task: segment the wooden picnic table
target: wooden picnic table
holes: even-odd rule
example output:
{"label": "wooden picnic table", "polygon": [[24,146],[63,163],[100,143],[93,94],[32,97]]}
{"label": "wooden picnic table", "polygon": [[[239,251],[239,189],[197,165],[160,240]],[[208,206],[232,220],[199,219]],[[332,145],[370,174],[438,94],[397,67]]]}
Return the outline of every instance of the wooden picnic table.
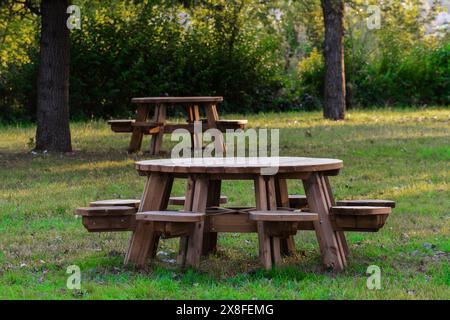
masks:
{"label": "wooden picnic table", "polygon": [[[218,232],[256,232],[260,222],[249,220],[249,210],[236,208],[230,211],[220,211],[219,207],[221,184],[222,180],[254,180],[254,191],[247,190],[255,193],[255,210],[274,211],[289,206],[287,179],[299,179],[303,182],[310,211],[318,214],[318,221],[307,221],[298,224],[298,230],[315,230],[324,264],[328,269],[341,270],[345,267],[348,249],[344,233],[333,228],[329,215],[330,208],[335,204],[329,181],[327,176],[337,175],[343,164],[341,160],[333,159],[293,157],[260,158],[201,158],[152,160],[136,162],[135,166],[140,175],[147,176],[147,180],[136,217],[141,212],[160,212],[167,209],[174,178],[186,179],[187,184],[185,199],[184,211],[204,214],[211,218],[194,223],[196,230],[202,230],[203,237],[196,236],[188,241],[182,237],[180,244],[180,257],[185,256],[187,264],[198,266],[201,253],[206,254],[215,250]],[[159,239],[155,223],[137,219],[124,262],[144,265],[149,255],[154,257]],[[293,237],[282,238],[281,247],[288,252],[293,248]],[[260,248],[260,256],[264,262],[271,258],[266,256],[270,249]],[[275,174],[265,175],[267,168],[278,168]]]}
{"label": "wooden picnic table", "polygon": [[[132,132],[131,139],[128,150],[131,153],[141,150],[142,141],[144,135],[152,135],[150,150],[150,155],[158,155],[161,151],[162,142],[164,134],[168,134],[178,129],[185,129],[189,131],[191,135],[192,149],[201,149],[202,143],[198,133],[194,133],[194,122],[202,121],[202,131],[212,128],[215,128],[223,132],[227,129],[235,129],[244,128],[246,124],[247,120],[220,120],[217,110],[217,104],[223,101],[223,97],[217,96],[201,96],[197,97],[150,97],[134,98],[130,101],[137,105],[136,115],[135,119],[119,120],[111,120],[108,122],[111,126],[112,130],[116,132]],[[187,124],[168,124],[166,119],[167,107],[181,106],[186,114]],[[223,147],[223,137],[222,140],[215,141],[217,148]],[[201,118],[201,109],[204,113],[206,118],[203,122]],[[153,117],[149,119],[150,112],[153,107]]]}

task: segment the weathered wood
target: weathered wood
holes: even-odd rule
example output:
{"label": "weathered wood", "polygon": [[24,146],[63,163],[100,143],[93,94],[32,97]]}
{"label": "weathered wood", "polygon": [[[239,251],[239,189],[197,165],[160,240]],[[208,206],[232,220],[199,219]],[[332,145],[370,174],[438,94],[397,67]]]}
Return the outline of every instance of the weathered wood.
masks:
{"label": "weathered wood", "polygon": [[[290,200],[289,196],[287,180],[285,179],[276,178],[275,181],[276,199],[278,208],[283,207],[290,207]],[[289,236],[289,237],[281,239],[280,240],[281,254],[287,256],[295,254],[295,241],[293,236]]]}
{"label": "weathered wood", "polygon": [[[192,176],[189,176],[187,180],[185,195],[184,210],[184,211],[188,212],[192,212],[192,207],[194,195],[195,187],[195,181]],[[177,257],[177,263],[180,265],[184,266],[186,262],[187,252],[188,249],[189,235],[180,238],[179,250],[179,253]]]}
{"label": "weathered wood", "polygon": [[288,221],[292,222],[303,221],[318,221],[318,214],[314,213],[304,212],[280,211],[270,210],[272,211],[251,211],[249,214],[249,219],[257,221],[274,221],[279,222]]}
{"label": "weathered wood", "polygon": [[215,103],[223,101],[223,97],[219,96],[213,97],[215,96],[197,96],[195,97],[150,97],[134,98],[130,101],[136,104],[151,104],[172,103]]}
{"label": "weathered wood", "polygon": [[[184,206],[185,201],[185,197],[183,196],[179,196],[181,197],[170,197],[169,201],[169,205],[175,205]],[[229,201],[228,200],[227,196],[220,196],[220,200],[219,204],[225,204]]]}
{"label": "weathered wood", "polygon": [[303,181],[307,197],[309,207],[313,212],[317,212],[319,216],[319,221],[314,222],[315,229],[320,248],[324,266],[328,269],[339,271],[344,269],[345,263],[345,255],[338,243],[337,237],[329,217],[329,208],[331,205],[328,201],[328,189],[323,184],[321,173],[313,173],[309,179]]}
{"label": "weathered wood", "polygon": [[[195,267],[199,267],[202,250],[203,246],[204,226],[204,221],[200,221],[195,223],[193,232],[190,234],[187,249],[186,264]],[[207,196],[209,181],[204,178],[199,178],[195,180],[195,188],[193,197],[192,208],[192,212],[201,213],[206,213]]]}
{"label": "weathered wood", "polygon": [[375,232],[383,227],[391,211],[391,207],[380,207],[358,206],[335,206],[330,208],[331,219],[336,230],[349,231],[371,232]]}
{"label": "weathered wood", "polygon": [[367,200],[342,200],[336,201],[336,205],[339,206],[363,206],[382,207],[386,207],[395,208],[395,201],[387,200],[369,199],[365,199]]}
{"label": "weathered wood", "polygon": [[297,209],[303,209],[307,207],[307,199],[305,195],[289,195],[289,207]]}
{"label": "weathered wood", "polygon": [[[206,105],[205,106],[205,110],[208,126],[210,128],[214,129],[218,129],[218,127],[217,123],[219,120],[218,112],[217,111],[216,104],[214,103],[210,103]],[[215,148],[215,152],[222,152],[225,150],[224,147],[224,138],[222,132],[220,135],[215,137],[214,144]]]}
{"label": "weathered wood", "polygon": [[87,207],[77,208],[75,211],[75,215],[84,216],[112,216],[121,215],[119,216],[128,215],[134,215],[136,212],[136,208],[127,206],[99,206],[95,207]]}
{"label": "weathered wood", "polygon": [[140,199],[110,199],[108,200],[101,200],[90,202],[90,207],[115,206],[123,206],[130,207],[139,208],[140,203]]}
{"label": "weathered wood", "polygon": [[111,126],[111,130],[117,133],[129,133],[133,131],[133,129],[132,124],[136,121],[131,119],[127,119],[125,120],[109,120],[107,123]]}
{"label": "weathered wood", "polygon": [[[217,251],[217,236],[218,238],[217,232],[210,230],[209,219],[205,221],[205,230],[203,242],[202,255],[206,255],[214,253]],[[207,198],[207,202],[206,204],[207,208],[214,207],[219,207],[221,202],[221,180],[216,180],[214,181],[209,181],[209,184]],[[218,211],[216,214],[220,213]]]}
{"label": "weathered wood", "polygon": [[136,216],[136,220],[141,221],[155,221],[168,222],[189,223],[198,222],[204,220],[206,214],[202,213],[187,212],[173,211],[150,211],[146,212],[139,212]]}
{"label": "weathered wood", "polygon": [[75,215],[82,216],[82,222],[85,228],[90,232],[105,232],[128,231],[133,230],[135,225],[135,217],[136,209],[135,207],[121,206],[103,206],[101,207],[93,207],[77,208],[75,211]]}
{"label": "weathered wood", "polygon": [[[131,238],[129,248],[124,261],[124,264],[133,263],[140,267],[144,265],[149,254],[153,257],[156,253],[157,245],[159,240],[159,236],[153,229],[153,222],[141,221],[137,221],[135,229]],[[158,211],[165,210],[167,207],[173,182],[173,177],[169,175],[153,173],[149,177],[146,184],[138,212],[151,211]]]}
{"label": "weathered wood", "polygon": [[325,170],[338,169],[342,167],[342,161],[335,159],[304,158],[298,157],[225,157],[221,158],[191,158],[148,160],[135,162],[135,166],[138,171],[149,173],[156,172],[199,174],[210,173],[211,177],[222,174],[232,174],[245,176],[247,174],[252,174],[256,175],[260,174],[262,169],[272,166],[276,166],[279,173],[317,172]]}
{"label": "weathered wood", "polygon": [[[340,231],[338,231],[337,233],[336,231],[339,246],[345,257],[349,255],[350,251],[348,245],[344,232]],[[327,190],[328,200],[329,207],[330,206],[334,206],[335,202],[331,188],[331,185],[329,181],[329,176],[328,172],[327,172],[322,175],[322,179]]]}
{"label": "weathered wood", "polygon": [[164,104],[160,104],[155,107],[155,108],[153,120],[154,123],[163,124],[158,127],[158,132],[153,135],[152,134],[150,149],[150,154],[153,155],[159,155],[161,149],[164,132],[164,125],[166,121],[166,105]]}
{"label": "weathered wood", "polygon": [[[134,129],[133,127],[132,135],[129,146],[128,151],[130,153],[137,151],[141,148],[143,136],[143,134],[140,128],[136,127]],[[136,117],[135,121],[139,122],[143,122],[147,120],[148,114],[148,110],[146,106],[144,105],[139,105],[136,112]]]}

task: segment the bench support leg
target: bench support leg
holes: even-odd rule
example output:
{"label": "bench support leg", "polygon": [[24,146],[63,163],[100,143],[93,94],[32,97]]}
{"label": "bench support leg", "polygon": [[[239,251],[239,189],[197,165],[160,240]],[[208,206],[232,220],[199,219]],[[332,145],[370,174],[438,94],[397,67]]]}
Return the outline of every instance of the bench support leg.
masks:
{"label": "bench support leg", "polygon": [[[143,221],[138,221],[132,235],[127,253],[124,261],[125,265],[133,263],[139,267],[143,267],[149,255],[153,258],[156,253],[159,238],[159,234],[154,231],[153,224]],[[173,182],[173,175],[153,174],[148,179],[143,194],[138,212],[149,211],[156,211],[165,210],[167,207]]]}
{"label": "bench support leg", "polygon": [[[275,181],[276,194],[277,204],[278,207],[282,207],[289,208],[289,196],[287,183],[287,179],[280,179],[276,178]],[[294,236],[289,236],[286,238],[281,238],[280,240],[281,250],[281,254],[287,256],[293,255],[295,252],[295,243]]]}
{"label": "bench support leg", "polygon": [[[187,245],[186,260],[186,264],[195,267],[199,267],[200,263],[200,259],[202,251],[203,245],[204,227],[205,221],[195,223],[193,230],[189,236],[189,239]],[[207,198],[208,190],[209,180],[203,178],[199,178],[195,180],[195,184],[192,201],[192,212],[205,213],[206,211]]]}
{"label": "bench support leg", "polygon": [[[140,128],[136,127],[133,130],[128,150],[129,154],[140,150],[142,144],[143,134]],[[147,120],[148,114],[148,110],[146,105],[139,105],[137,109],[136,118],[136,122],[143,122]]]}
{"label": "bench support leg", "polygon": [[346,256],[342,244],[338,239],[338,232],[334,231],[329,216],[329,210],[332,205],[330,195],[330,191],[325,182],[323,174],[319,173],[313,173],[309,178],[303,181],[308,203],[308,205],[312,212],[318,213],[319,217],[319,221],[315,221],[314,224],[316,234],[319,244],[324,266],[328,269],[331,269],[337,271],[343,270],[346,264]]}

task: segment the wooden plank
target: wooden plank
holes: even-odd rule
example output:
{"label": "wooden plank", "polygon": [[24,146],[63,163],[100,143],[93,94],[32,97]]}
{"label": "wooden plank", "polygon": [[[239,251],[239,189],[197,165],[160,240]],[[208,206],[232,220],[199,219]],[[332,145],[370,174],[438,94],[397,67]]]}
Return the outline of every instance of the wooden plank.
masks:
{"label": "wooden plank", "polygon": [[125,206],[130,207],[139,208],[140,203],[140,199],[110,199],[108,200],[99,200],[91,202],[89,203],[90,207],[107,206]]}
{"label": "wooden plank", "polygon": [[[193,177],[194,176],[189,176],[187,180],[185,195],[184,210],[184,211],[188,212],[192,212],[192,207],[195,190],[195,181]],[[185,236],[180,238],[179,250],[179,253],[177,257],[177,263],[180,265],[184,266],[186,262],[186,258],[187,254],[189,238],[188,236]]]}
{"label": "wooden plank", "polygon": [[[347,266],[347,259],[346,259],[350,252],[344,233],[341,231],[336,231],[337,240],[340,253],[343,258],[342,260],[344,264],[344,267]],[[334,205],[334,201],[333,192],[331,191],[331,187],[330,182],[327,175],[324,173],[321,178],[322,184],[325,189],[325,193],[327,196],[327,200],[328,206],[329,208]]]}
{"label": "wooden plank", "polygon": [[116,216],[135,215],[136,211],[136,208],[127,206],[98,206],[96,207],[87,207],[77,208],[75,211],[75,215],[84,216]]}
{"label": "wooden plank", "polygon": [[339,214],[346,215],[377,215],[390,214],[392,209],[389,207],[379,207],[359,206],[334,206],[330,208],[330,213],[337,215],[341,215]]}
{"label": "wooden plank", "polygon": [[[345,255],[344,256],[344,262],[346,266],[346,260],[345,258],[349,255],[350,251],[348,245],[344,232],[340,231],[336,232],[338,240],[338,244],[341,250],[341,254]],[[334,206],[335,202],[331,188],[331,185],[329,181],[329,174],[328,172],[323,174],[322,178],[324,182],[328,194],[329,202],[329,206]]]}
{"label": "wooden plank", "polygon": [[146,97],[132,98],[131,102],[138,104],[150,104],[171,103],[215,103],[223,101],[223,97],[219,96],[197,96],[195,97]]}
{"label": "wooden plank", "polygon": [[[206,207],[219,207],[221,202],[221,180],[215,180],[213,181],[209,181],[209,184],[207,198],[207,202]],[[217,232],[209,231],[210,232],[205,232],[203,242],[202,255],[208,255],[217,252],[217,236],[218,238]],[[205,221],[205,230],[209,230],[210,228],[209,224],[210,220],[209,219]]]}
{"label": "wooden plank", "polygon": [[[216,106],[216,104],[210,103],[205,103],[207,104],[202,104],[204,107],[208,125],[209,128],[215,128],[217,129],[218,127],[216,122],[219,121],[219,118]],[[223,134],[222,134],[218,137],[215,138],[218,140],[214,140],[215,150],[220,153],[221,151],[223,154],[224,148],[224,141]]]}
{"label": "wooden plank", "polygon": [[[137,151],[140,150],[142,143],[143,135],[142,131],[138,128],[133,128],[133,130],[128,150],[129,154]],[[145,105],[139,105],[136,112],[136,117],[135,121],[139,122],[146,121],[148,116],[148,107]]]}
{"label": "wooden plank", "polygon": [[149,211],[145,212],[141,212],[136,215],[136,220],[151,221],[173,222],[184,223],[191,223],[201,221],[205,219],[205,214],[201,214],[192,212],[168,211]]}
{"label": "wooden plank", "polygon": [[[136,223],[136,227],[131,238],[128,250],[124,262],[126,264],[133,263],[140,268],[144,265],[149,254],[153,257],[156,252],[157,245],[159,240],[159,236],[153,230],[152,222],[140,221]],[[141,200],[138,212],[149,211],[154,211],[165,210],[167,207],[169,197],[173,182],[173,177],[166,174],[152,174],[147,180]]]}
{"label": "wooden plank", "polygon": [[270,236],[269,236],[264,222],[262,221],[258,221],[257,224],[258,233],[259,247],[259,255],[261,262],[263,266],[266,270],[270,270],[272,267],[271,245]]}
{"label": "wooden plank", "polygon": [[[204,225],[204,221],[201,221],[194,224],[194,229],[189,238],[187,249],[186,264],[195,267],[199,267],[200,263],[200,259],[202,251],[203,245]],[[205,178],[197,178],[195,182],[195,188],[192,206],[192,212],[201,213],[206,213],[207,196],[209,181]]]}
{"label": "wooden plank", "polygon": [[[260,260],[263,266],[267,270],[272,267],[271,246],[270,239],[267,230],[263,221],[257,221],[257,226],[259,246],[259,254]],[[267,196],[267,187],[266,182],[263,176],[257,176],[254,181],[255,197],[257,210],[268,210],[269,206]]]}
{"label": "wooden plank", "polygon": [[333,229],[332,224],[328,215],[329,213],[329,206],[327,198],[328,189],[322,186],[322,173],[313,173],[309,179],[303,181],[309,206],[312,212],[317,212],[319,216],[319,221],[314,222],[315,229],[320,248],[324,266],[328,269],[339,271],[344,269],[345,263],[341,254],[340,249],[335,231]]}
{"label": "wooden plank", "polygon": [[249,213],[249,219],[256,221],[271,221],[280,222],[287,221],[293,222],[306,221],[318,221],[318,214],[316,213],[303,212],[283,211],[272,210],[268,211],[260,211],[256,210],[258,211],[253,211]]}
{"label": "wooden plank", "polygon": [[[275,180],[275,186],[277,203],[277,207],[290,207],[290,201],[289,197],[287,179],[281,179],[277,177]],[[290,237],[280,239],[281,254],[287,256],[295,254],[295,243],[294,236],[288,236]]]}
{"label": "wooden plank", "polygon": [[388,207],[395,208],[395,201],[388,200],[370,199],[365,199],[363,200],[340,200],[336,202],[337,207],[338,206],[363,206],[382,207]]}
{"label": "wooden plank", "polygon": [[280,251],[281,245],[280,238],[275,236],[271,237],[271,251],[272,265],[275,267],[280,265],[281,261],[281,249]]}
{"label": "wooden plank", "polygon": [[161,104],[157,106],[156,105],[155,112],[153,122],[157,123],[162,124],[159,128],[159,132],[153,135],[151,141],[150,154],[155,156],[159,154],[161,150],[164,133],[165,128],[164,128],[166,121],[166,106],[165,104]]}

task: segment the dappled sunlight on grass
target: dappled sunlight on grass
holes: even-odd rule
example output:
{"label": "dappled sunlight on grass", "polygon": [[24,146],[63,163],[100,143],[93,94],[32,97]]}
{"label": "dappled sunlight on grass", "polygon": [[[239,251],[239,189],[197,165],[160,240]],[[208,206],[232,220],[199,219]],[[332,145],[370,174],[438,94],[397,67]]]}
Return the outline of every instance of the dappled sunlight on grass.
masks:
{"label": "dappled sunlight on grass", "polygon": [[[139,272],[121,264],[129,242],[129,233],[88,233],[73,215],[74,208],[87,205],[92,200],[116,198],[140,198],[146,178],[139,177],[133,165],[134,161],[149,158],[146,154],[128,155],[126,151],[130,134],[114,134],[104,121],[80,122],[71,124],[75,153],[67,154],[31,154],[30,138],[34,137],[35,127],[0,127],[0,253],[0,298],[63,298],[67,299],[184,298],[200,299],[219,298],[340,299],[349,298],[372,299],[405,298],[448,298],[450,291],[448,286],[450,173],[449,165],[450,111],[445,109],[349,111],[346,121],[324,121],[320,112],[269,113],[252,115],[227,115],[222,118],[248,118],[250,128],[280,128],[280,155],[338,158],[344,160],[344,168],[331,182],[336,199],[356,199],[371,198],[396,200],[397,205],[384,228],[377,233],[347,233],[351,252],[348,269],[334,276],[322,270],[319,249],[314,232],[299,232],[296,238],[297,253],[292,257],[284,258],[282,268],[265,273],[259,266],[257,234],[220,234],[217,254],[202,260],[200,270],[183,270],[173,263],[178,251],[178,239],[161,240],[156,261]],[[251,181],[225,181],[221,192],[229,197],[229,205],[254,205],[254,198]],[[76,293],[66,289],[66,267],[73,264],[80,265],[85,277],[82,290]],[[380,265],[383,275],[382,290],[366,290],[366,267],[371,264]],[[293,180],[289,182],[289,193],[304,194],[301,181]],[[184,195],[184,181],[176,180],[172,195]],[[166,150],[174,144],[167,135],[164,140]],[[145,137],[143,147],[148,148],[149,138]]]}

